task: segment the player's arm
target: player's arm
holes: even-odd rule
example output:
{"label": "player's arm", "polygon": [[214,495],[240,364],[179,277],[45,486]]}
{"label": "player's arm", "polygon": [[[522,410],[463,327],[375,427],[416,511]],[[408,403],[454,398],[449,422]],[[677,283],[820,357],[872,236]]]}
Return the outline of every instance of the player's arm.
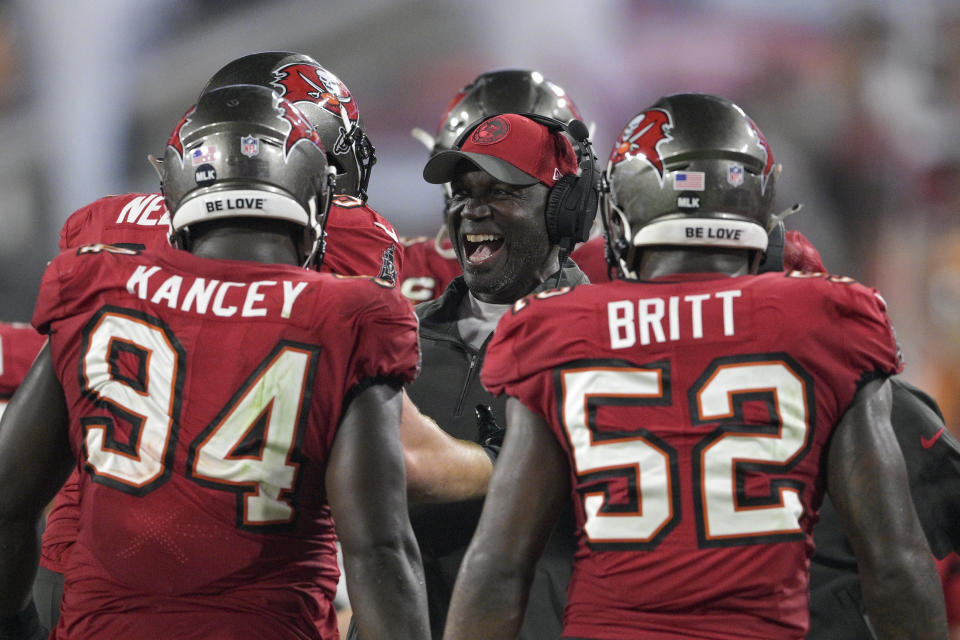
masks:
{"label": "player's arm", "polygon": [[892,400],[889,382],[874,380],[863,386],[837,426],[829,447],[827,461],[827,487],[845,532],[850,540],[860,568],[861,585],[868,618],[879,638],[943,639],[947,637],[945,605],[936,569],[912,504],[904,462],[890,420]]}
{"label": "player's arm", "polygon": [[947,429],[940,407],[929,395],[897,378],[892,378],[893,404],[891,419],[907,468],[913,502],[929,545],[935,557],[942,559],[952,552],[960,552],[960,488],[960,445]]}
{"label": "player's arm", "polygon": [[435,421],[422,414],[404,391],[403,398],[400,435],[403,447],[409,500],[419,502],[448,502],[465,500],[485,495],[493,469],[492,461],[481,446],[476,443],[454,438],[439,427]]}
{"label": "player's arm", "polygon": [[356,395],[345,411],[332,447],[325,478],[327,494],[343,553],[344,569],[354,617],[361,638],[427,638],[429,634],[424,576],[418,547],[409,521],[404,478],[403,454],[398,433],[401,399],[399,390],[387,384],[374,384]]}
{"label": "player's arm", "polygon": [[444,636],[445,640],[487,640],[515,638],[520,628],[536,563],[542,551],[568,491],[568,461],[544,419],[511,397],[507,405],[507,431],[502,451],[493,474],[480,521],[460,569],[453,592]]}
{"label": "player's arm", "polygon": [[[68,439],[68,416],[63,390],[55,374],[49,348],[45,345],[8,405],[0,423],[0,619],[15,616],[28,605],[39,558],[38,528],[43,510],[66,480],[74,463]],[[11,620],[0,620],[0,626]]]}

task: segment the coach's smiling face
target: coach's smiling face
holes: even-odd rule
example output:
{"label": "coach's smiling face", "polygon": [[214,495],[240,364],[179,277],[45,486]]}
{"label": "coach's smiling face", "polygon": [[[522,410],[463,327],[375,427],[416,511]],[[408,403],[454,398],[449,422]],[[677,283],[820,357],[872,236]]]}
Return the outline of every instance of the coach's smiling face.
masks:
{"label": "coach's smiling face", "polygon": [[548,237],[544,215],[548,189],[543,183],[521,186],[501,182],[483,170],[460,171],[452,180],[452,196],[447,213],[448,228],[467,286],[478,299],[486,302],[508,304],[527,294],[558,269],[557,254]]}

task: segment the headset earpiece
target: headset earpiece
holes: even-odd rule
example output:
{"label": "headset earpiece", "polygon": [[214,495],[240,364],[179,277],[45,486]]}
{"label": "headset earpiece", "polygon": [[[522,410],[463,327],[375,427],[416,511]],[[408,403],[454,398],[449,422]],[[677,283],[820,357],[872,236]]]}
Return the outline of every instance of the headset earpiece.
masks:
{"label": "headset earpiece", "polygon": [[599,173],[597,169],[587,126],[581,120],[571,119],[568,123],[549,117],[529,113],[523,115],[553,130],[566,133],[572,140],[578,151],[579,163],[579,176],[570,175],[564,176],[552,187],[548,196],[544,214],[550,241],[569,253],[576,244],[587,240],[597,211],[599,199]]}
{"label": "headset earpiece", "polygon": [[[589,129],[581,120],[573,119],[566,123],[551,117],[529,113],[519,113],[523,116],[554,131],[566,133],[578,149],[580,175],[563,175],[551,189],[548,195],[544,213],[546,226],[551,243],[559,246],[569,253],[577,243],[587,241],[598,208],[600,175],[589,139]],[[499,114],[489,114],[472,123],[456,138],[453,148],[459,150],[473,131],[484,121]]]}

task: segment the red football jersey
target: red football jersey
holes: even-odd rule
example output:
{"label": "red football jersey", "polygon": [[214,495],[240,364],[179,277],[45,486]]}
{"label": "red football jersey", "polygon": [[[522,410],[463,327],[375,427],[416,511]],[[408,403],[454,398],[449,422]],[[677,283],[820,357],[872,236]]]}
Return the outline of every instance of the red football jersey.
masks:
{"label": "red football jersey", "polygon": [[398,275],[403,267],[405,250],[393,226],[384,218],[358,198],[346,195],[336,195],[331,206],[326,225],[327,241],[321,271],[353,276],[358,275],[374,276],[393,284],[397,284]]}
{"label": "red football jersey", "polygon": [[876,292],[842,277],[769,274],[734,278],[695,274],[643,283],[622,281],[543,293],[521,300],[501,321],[488,348],[481,379],[492,392],[511,394],[548,421],[570,462],[570,479],[578,522],[579,544],[564,617],[566,635],[608,639],[657,638],[804,638],[808,623],[808,576],[813,526],[824,489],[824,448],[862,380],[872,375],[889,376],[902,370],[898,349],[883,303]]}
{"label": "red football jersey", "polygon": [[394,289],[372,279],[341,278],[290,266],[203,259],[181,251],[137,252],[111,247],[60,253],[44,273],[32,324],[50,336],[51,355],[67,401],[70,437],[81,471],[79,530],[67,562],[65,597],[55,637],[85,638],[124,637],[337,637],[332,601],[338,578],[334,531],[323,487],[325,466],[348,391],[371,376],[412,380],[419,365],[417,323],[408,302]]}
{"label": "red football jersey", "polygon": [[597,236],[581,244],[571,253],[570,257],[587,276],[592,284],[610,282],[608,267],[605,257],[605,237]]}
{"label": "red football jersey", "polygon": [[[391,224],[357,198],[341,195],[334,198],[327,221],[328,240],[321,271],[349,275],[373,275],[395,284],[396,275],[403,263],[403,248]],[[152,250],[169,249],[169,216],[160,193],[133,193],[104,197],[79,209],[70,216],[60,231],[59,248],[66,250],[94,244],[133,244]],[[77,475],[73,473],[55,499],[44,530],[41,566],[60,573],[65,571],[66,555],[75,536],[80,494]]]}
{"label": "red football jersey", "polygon": [[0,322],[0,416],[8,401],[22,381],[45,341],[45,337],[37,332],[29,324]]}
{"label": "red football jersey", "polygon": [[[327,235],[326,251],[321,271],[346,275],[375,276],[396,284],[396,276],[403,264],[403,248],[393,227],[388,221],[357,198],[338,194],[331,205],[326,227]],[[169,216],[160,193],[132,193],[102,198],[75,211],[60,230],[59,248],[64,250],[97,243],[110,244],[135,244],[151,250],[169,247]]]}
{"label": "red football jersey", "polygon": [[441,294],[450,282],[462,272],[449,239],[445,238],[439,247],[434,237],[419,236],[414,238],[402,238],[405,249],[405,261],[400,278],[400,290],[414,304],[435,298]]}

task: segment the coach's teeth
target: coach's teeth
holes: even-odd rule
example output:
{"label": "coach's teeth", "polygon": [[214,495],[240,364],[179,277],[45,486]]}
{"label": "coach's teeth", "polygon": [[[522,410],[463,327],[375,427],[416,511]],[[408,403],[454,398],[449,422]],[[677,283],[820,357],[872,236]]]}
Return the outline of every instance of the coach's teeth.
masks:
{"label": "coach's teeth", "polygon": [[466,234],[465,238],[469,242],[475,243],[486,242],[492,242],[497,240],[500,238],[498,236],[491,234]]}

